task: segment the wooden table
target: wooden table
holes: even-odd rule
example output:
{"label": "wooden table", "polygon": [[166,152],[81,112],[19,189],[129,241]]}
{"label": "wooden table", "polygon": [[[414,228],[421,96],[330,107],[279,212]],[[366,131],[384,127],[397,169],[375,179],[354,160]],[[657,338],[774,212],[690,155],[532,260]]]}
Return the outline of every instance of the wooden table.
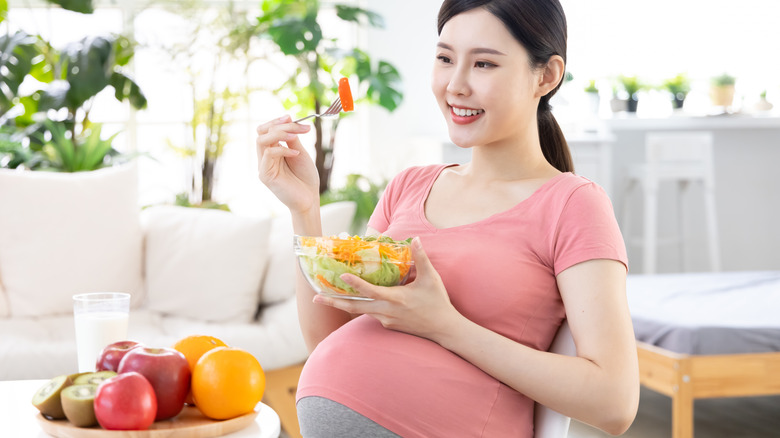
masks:
{"label": "wooden table", "polygon": [[[38,411],[31,403],[31,399],[38,388],[45,384],[47,380],[23,380],[19,381],[0,381],[0,423],[3,427],[3,436],[18,437],[51,438],[48,434],[42,431],[37,421]],[[281,432],[279,415],[267,405],[259,403],[259,413],[253,424],[241,430],[224,436],[226,438],[278,438]]]}

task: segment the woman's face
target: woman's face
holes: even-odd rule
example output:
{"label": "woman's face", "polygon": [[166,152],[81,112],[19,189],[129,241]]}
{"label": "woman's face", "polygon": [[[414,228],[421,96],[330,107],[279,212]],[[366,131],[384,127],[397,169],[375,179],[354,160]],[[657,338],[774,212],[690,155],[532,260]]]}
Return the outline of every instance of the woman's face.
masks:
{"label": "woman's face", "polygon": [[451,140],[458,146],[468,147],[493,143],[520,137],[527,129],[536,127],[536,110],[539,98],[535,96],[539,75],[531,69],[527,52],[511,34],[500,20],[484,9],[478,8],[453,17],[444,25],[437,46],[432,78],[432,89],[447,123]]}

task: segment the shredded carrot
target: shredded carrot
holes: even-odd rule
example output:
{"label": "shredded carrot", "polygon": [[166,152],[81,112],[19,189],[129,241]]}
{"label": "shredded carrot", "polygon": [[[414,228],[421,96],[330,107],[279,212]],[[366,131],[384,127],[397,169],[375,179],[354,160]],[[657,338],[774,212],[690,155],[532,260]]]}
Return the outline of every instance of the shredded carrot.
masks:
{"label": "shredded carrot", "polygon": [[316,277],[322,284],[324,287],[340,294],[349,294],[349,292],[334,285],[328,281],[320,274],[319,273]]}

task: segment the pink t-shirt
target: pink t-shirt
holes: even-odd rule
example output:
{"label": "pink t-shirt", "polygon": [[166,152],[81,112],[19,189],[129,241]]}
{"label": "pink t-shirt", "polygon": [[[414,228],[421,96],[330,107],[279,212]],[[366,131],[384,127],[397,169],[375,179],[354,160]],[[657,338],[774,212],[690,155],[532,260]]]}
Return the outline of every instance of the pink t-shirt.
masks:
{"label": "pink t-shirt", "polygon": [[[570,173],[563,173],[551,179],[529,197],[512,208],[471,224],[442,229],[435,227],[425,218],[424,205],[433,183],[446,165],[407,168],[389,184],[369,222],[369,226],[396,239],[418,236],[433,265],[441,276],[454,306],[472,321],[530,347],[547,350],[565,314],[555,276],[572,265],[591,259],[615,259],[627,265],[625,246],[609,199],[603,190],[593,182]],[[427,339],[387,329],[370,316],[363,315],[342,326],[320,343],[307,361],[299,383],[297,397],[321,396],[345,405],[404,437],[460,436],[533,436],[533,401],[490,376],[452,352]]]}

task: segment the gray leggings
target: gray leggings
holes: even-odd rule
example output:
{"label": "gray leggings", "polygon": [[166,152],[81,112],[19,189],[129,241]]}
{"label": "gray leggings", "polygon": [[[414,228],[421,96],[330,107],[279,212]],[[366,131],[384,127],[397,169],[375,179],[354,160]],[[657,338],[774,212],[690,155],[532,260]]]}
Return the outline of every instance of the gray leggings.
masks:
{"label": "gray leggings", "polygon": [[394,438],[399,436],[366,417],[341,404],[322,397],[310,396],[300,399],[296,404],[301,434],[305,438]]}

